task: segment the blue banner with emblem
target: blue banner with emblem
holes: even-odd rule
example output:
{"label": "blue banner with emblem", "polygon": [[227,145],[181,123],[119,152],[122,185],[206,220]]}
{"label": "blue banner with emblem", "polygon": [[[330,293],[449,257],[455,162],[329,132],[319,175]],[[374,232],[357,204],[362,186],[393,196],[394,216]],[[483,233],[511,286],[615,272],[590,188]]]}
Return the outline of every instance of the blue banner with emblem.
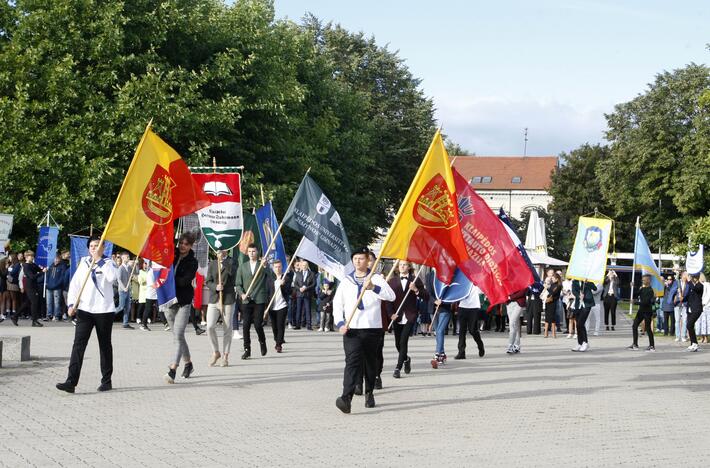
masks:
{"label": "blue banner with emblem", "polygon": [[44,268],[48,267],[53,263],[57,248],[57,242],[59,230],[57,227],[49,226],[40,226],[39,237],[35,259],[35,263],[39,266]]}
{"label": "blue banner with emblem", "polygon": [[[270,201],[256,211],[256,216],[261,244],[263,249],[267,249],[271,243],[275,232],[278,228],[279,224],[274,211],[271,201]],[[264,256],[267,260],[269,265],[273,265],[275,259],[281,260],[284,270],[288,264],[286,257],[283,241],[280,232],[275,240],[273,246],[269,252],[264,251]]]}
{"label": "blue banner with emblem", "polygon": [[471,292],[473,285],[472,283],[461,270],[457,269],[450,284],[445,284],[436,277],[434,280],[434,291],[435,297],[445,303],[452,303],[460,301],[467,297]]}
{"label": "blue banner with emblem", "polygon": [[[70,277],[73,277],[74,274],[82,257],[88,256],[89,252],[87,244],[88,237],[82,236],[70,235]],[[104,241],[104,256],[110,257],[112,255],[113,245],[110,241]]]}

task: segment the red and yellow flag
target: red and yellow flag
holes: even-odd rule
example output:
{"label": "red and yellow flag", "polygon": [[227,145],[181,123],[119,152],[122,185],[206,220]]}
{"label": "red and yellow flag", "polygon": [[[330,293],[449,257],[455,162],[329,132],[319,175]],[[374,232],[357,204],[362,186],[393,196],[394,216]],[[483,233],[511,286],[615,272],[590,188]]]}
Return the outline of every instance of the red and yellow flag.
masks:
{"label": "red and yellow flag", "polygon": [[418,170],[384,242],[379,256],[404,260],[435,267],[438,278],[448,284],[452,279],[457,265],[468,258],[460,227],[454,180],[450,166],[450,162],[439,131],[437,131],[421,165]]}
{"label": "red and yellow flag", "polygon": [[144,134],[128,170],[104,233],[104,238],[125,248],[135,254],[165,266],[172,265],[174,254],[173,236],[174,232],[173,220],[209,205],[210,201],[201,188],[195,183],[187,166],[178,153],[154,133],[149,126]]}

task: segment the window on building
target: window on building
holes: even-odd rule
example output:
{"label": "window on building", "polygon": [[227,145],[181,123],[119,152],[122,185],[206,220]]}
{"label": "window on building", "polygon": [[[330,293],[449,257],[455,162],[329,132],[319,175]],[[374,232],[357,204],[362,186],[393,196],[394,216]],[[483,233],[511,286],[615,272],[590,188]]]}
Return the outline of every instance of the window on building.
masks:
{"label": "window on building", "polygon": [[481,178],[481,183],[486,184],[490,184],[492,181],[492,177],[490,176],[485,176]]}
{"label": "window on building", "polygon": [[511,182],[514,184],[521,184],[522,180],[522,177],[520,176],[514,176],[513,178],[512,176]]}
{"label": "window on building", "polygon": [[470,182],[473,184],[480,184],[481,182],[481,178],[480,176],[476,176],[472,178]]}

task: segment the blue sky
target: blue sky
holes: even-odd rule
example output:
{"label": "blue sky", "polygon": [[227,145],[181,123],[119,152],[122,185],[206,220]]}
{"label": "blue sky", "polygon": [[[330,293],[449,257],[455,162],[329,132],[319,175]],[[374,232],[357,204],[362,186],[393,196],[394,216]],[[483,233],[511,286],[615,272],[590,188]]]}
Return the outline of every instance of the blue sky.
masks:
{"label": "blue sky", "polygon": [[710,41],[710,1],[612,1],[594,0],[482,1],[364,0],[275,0],[277,17],[299,21],[307,11],[326,21],[338,23],[351,30],[373,35],[379,43],[400,54],[414,75],[422,79],[422,90],[434,100],[439,122],[450,137],[464,147],[481,155],[514,155],[523,153],[523,128],[529,127],[528,155],[556,155],[585,143],[603,142],[604,113],[612,111],[614,104],[627,101],[644,91],[657,73],[681,67],[691,62],[710,63],[710,53],[705,47]]}

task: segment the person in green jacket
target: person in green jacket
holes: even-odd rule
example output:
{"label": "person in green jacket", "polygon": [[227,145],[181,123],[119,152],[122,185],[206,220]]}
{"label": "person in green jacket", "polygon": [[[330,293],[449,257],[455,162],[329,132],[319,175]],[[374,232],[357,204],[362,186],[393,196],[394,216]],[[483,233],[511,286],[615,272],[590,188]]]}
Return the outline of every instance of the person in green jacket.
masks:
{"label": "person in green jacket", "polygon": [[273,275],[266,265],[266,259],[262,258],[260,263],[258,250],[255,244],[251,244],[246,248],[249,261],[240,265],[236,273],[235,280],[236,290],[241,300],[240,308],[243,322],[243,331],[244,353],[241,358],[248,359],[251,355],[251,346],[250,331],[253,323],[259,340],[262,356],[266,355],[267,351],[265,334],[263,328],[263,318],[265,306],[268,298],[267,283],[269,279],[273,282]]}

